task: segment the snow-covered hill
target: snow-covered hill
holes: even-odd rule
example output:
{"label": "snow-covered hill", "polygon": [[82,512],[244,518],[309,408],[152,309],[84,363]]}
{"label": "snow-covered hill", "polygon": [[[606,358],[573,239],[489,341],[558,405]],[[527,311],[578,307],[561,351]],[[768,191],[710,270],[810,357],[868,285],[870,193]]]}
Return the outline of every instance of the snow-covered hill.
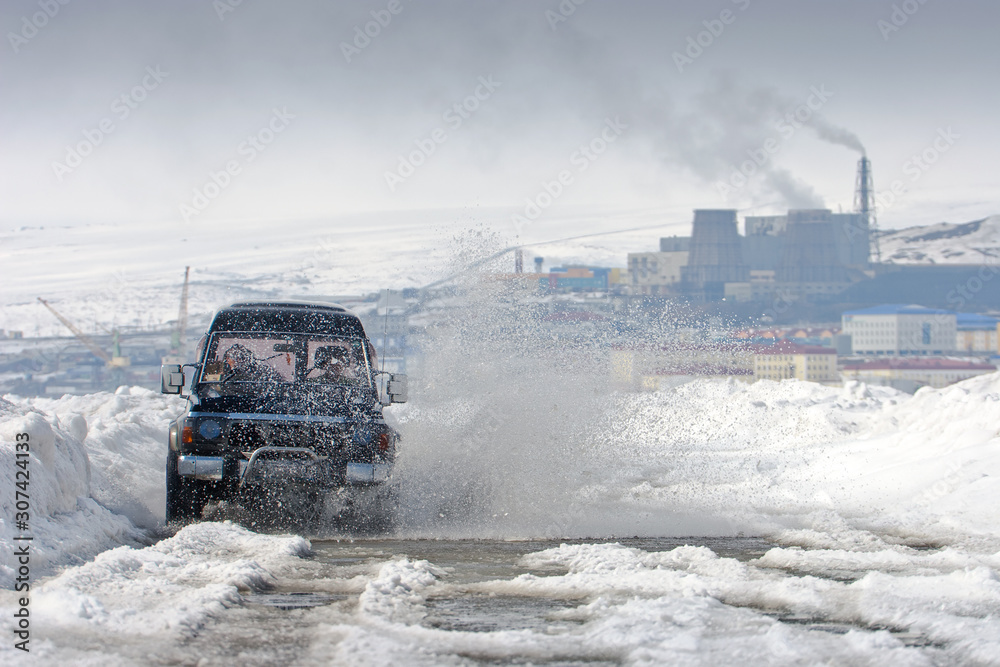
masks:
{"label": "snow-covered hill", "polygon": [[880,238],[880,247],[883,262],[897,264],[972,264],[995,263],[1000,261],[1000,214],[985,219],[962,224],[941,223],[934,225],[913,227],[885,232]]}
{"label": "snow-covered hill", "polygon": [[[475,260],[514,244],[541,244],[529,250],[525,262],[530,270],[534,255],[544,256],[546,269],[568,262],[624,267],[627,252],[656,250],[659,236],[689,232],[690,213],[581,211],[568,215],[542,215],[530,226],[514,227],[508,210],[485,209],[468,211],[415,211],[357,215],[322,220],[254,221],[195,226],[169,222],[140,225],[98,224],[70,227],[44,226],[0,232],[0,263],[9,277],[0,290],[0,329],[23,331],[26,336],[64,336],[67,330],[35,299],[41,296],[86,331],[162,324],[176,318],[185,266],[191,266],[190,313],[206,315],[234,300],[272,296],[356,295],[425,285],[456,272]],[[542,244],[552,240],[650,226],[654,229]],[[510,271],[514,260],[505,258]]]}

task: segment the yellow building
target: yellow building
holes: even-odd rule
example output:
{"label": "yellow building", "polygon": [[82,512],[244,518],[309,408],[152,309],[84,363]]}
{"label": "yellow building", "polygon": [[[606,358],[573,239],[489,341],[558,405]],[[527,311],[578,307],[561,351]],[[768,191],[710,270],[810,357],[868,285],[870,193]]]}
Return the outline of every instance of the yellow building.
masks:
{"label": "yellow building", "polygon": [[763,345],[754,347],[754,380],[767,379],[777,381],[785,379],[793,379],[822,383],[839,383],[840,379],[837,367],[837,354],[834,349],[817,346],[807,346],[785,341],[781,341],[772,345]]}
{"label": "yellow building", "polygon": [[1000,323],[996,318],[985,315],[968,313],[958,313],[956,317],[957,331],[956,350],[960,353],[971,355],[992,355],[998,353],[998,330]]}
{"label": "yellow building", "polygon": [[610,353],[610,368],[612,381],[617,387],[645,391],[658,389],[664,380],[671,377],[732,377],[749,381],[752,376],[752,358],[746,349],[738,346],[684,343],[679,342],[669,345],[623,345],[614,347]]}

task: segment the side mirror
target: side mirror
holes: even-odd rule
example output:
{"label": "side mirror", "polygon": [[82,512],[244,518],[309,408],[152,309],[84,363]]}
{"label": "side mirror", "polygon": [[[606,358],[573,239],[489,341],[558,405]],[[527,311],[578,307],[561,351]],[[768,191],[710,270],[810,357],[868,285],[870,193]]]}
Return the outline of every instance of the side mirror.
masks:
{"label": "side mirror", "polygon": [[185,378],[181,365],[173,364],[165,364],[161,366],[161,393],[168,394],[180,394],[185,382]]}
{"label": "side mirror", "polygon": [[407,376],[403,374],[394,374],[389,377],[387,385],[386,392],[389,398],[389,403],[404,403],[407,401],[408,383]]}

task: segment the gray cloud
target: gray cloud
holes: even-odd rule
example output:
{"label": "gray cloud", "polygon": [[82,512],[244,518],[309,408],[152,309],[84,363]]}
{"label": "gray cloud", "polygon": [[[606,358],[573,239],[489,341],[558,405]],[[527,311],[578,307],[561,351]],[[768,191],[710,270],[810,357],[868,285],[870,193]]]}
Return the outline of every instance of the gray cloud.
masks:
{"label": "gray cloud", "polygon": [[[245,1],[220,20],[211,2],[97,1],[68,4],[18,52],[0,53],[0,83],[11,101],[0,110],[0,195],[6,225],[34,219],[161,219],[176,216],[176,205],[231,156],[245,136],[259,129],[277,105],[297,114],[295,124],[220,198],[219,211],[232,218],[286,210],[312,215],[391,208],[516,204],[611,116],[622,116],[631,128],[600,168],[600,179],[567,194],[564,201],[630,206],[699,206],[714,201],[713,183],[726,177],[776,132],[774,122],[803,101],[812,85],[827,84],[837,95],[789,145],[816,138],[870,154],[877,168],[899,164],[944,122],[978,138],[962,149],[988,165],[999,137],[988,111],[999,102],[996,89],[981,85],[1000,64],[989,30],[1000,16],[997,4],[964,0],[945,6],[928,5],[887,44],[875,26],[888,7],[860,0],[831,3],[751,3],[682,75],[671,56],[732,3],[588,0],[553,31],[544,12],[558,9],[558,1],[402,1],[403,10],[349,63],[341,47],[387,3],[377,0],[354,3]],[[820,170],[783,146],[753,177],[747,198],[812,203],[836,195],[854,165],[835,156]],[[401,192],[389,197],[381,176],[399,155],[441,123],[441,113],[470,93],[478,77],[492,74],[504,85]],[[159,65],[171,75],[62,185],[52,179],[52,162],[107,114],[110,102],[133,86],[146,67]],[[13,0],[0,6],[0,26],[12,32],[38,8],[34,0]],[[704,183],[703,190],[681,191],[670,185],[688,170]]]}

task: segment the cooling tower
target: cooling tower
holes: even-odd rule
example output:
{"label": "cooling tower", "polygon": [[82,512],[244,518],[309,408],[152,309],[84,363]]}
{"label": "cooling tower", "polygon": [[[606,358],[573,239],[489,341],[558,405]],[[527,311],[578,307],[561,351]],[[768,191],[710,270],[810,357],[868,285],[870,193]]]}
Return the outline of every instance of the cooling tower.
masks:
{"label": "cooling tower", "polygon": [[830,211],[823,209],[789,210],[784,249],[776,277],[779,282],[790,283],[839,283],[847,281],[847,271],[839,255],[836,234],[837,230]]}
{"label": "cooling tower", "polygon": [[737,210],[695,210],[688,262],[681,270],[682,281],[685,285],[685,291],[693,295],[700,294],[706,300],[716,300],[722,298],[725,282],[747,282],[749,273],[742,256],[741,238],[737,231]]}

